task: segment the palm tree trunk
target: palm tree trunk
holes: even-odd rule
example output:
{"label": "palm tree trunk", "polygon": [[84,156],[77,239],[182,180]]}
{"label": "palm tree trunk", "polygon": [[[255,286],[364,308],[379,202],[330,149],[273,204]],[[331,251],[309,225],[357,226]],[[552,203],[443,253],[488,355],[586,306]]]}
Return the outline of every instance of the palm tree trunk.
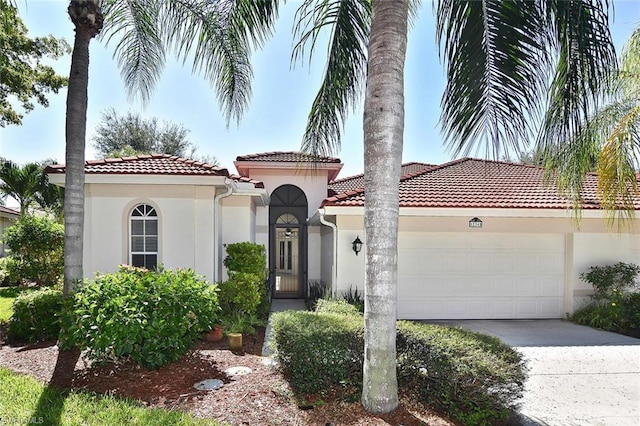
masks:
{"label": "palm tree trunk", "polygon": [[407,38],[408,7],[407,0],[374,0],[372,4],[372,22],[369,47],[367,84],[364,110],[365,216],[366,242],[365,291],[365,354],[364,358],[362,404],[367,411],[374,413],[385,413],[394,410],[398,404],[396,369],[397,267],[397,246],[399,203],[399,181],[402,157],[404,122],[404,67]]}
{"label": "palm tree trunk", "polygon": [[72,0],[68,8],[69,14],[75,25],[75,38],[68,87],[66,117],[66,156],[64,211],[65,235],[64,262],[64,283],[63,292],[65,297],[74,291],[75,286],[82,278],[84,207],[84,174],[86,123],[89,58],[89,46],[91,39],[102,29],[102,14],[97,0],[87,1]]}

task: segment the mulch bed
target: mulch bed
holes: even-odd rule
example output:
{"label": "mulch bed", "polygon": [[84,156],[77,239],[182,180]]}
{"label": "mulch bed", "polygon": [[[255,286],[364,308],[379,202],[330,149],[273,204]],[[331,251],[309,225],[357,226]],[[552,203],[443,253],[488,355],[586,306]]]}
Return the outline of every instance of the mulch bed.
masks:
{"label": "mulch bed", "polygon": [[[44,342],[34,345],[10,345],[6,343],[4,330],[0,330],[0,365],[16,372],[31,375],[42,382],[74,389],[135,399],[142,405],[187,411],[198,417],[212,419],[234,425],[415,425],[454,425],[443,417],[425,407],[402,398],[400,407],[390,414],[377,416],[366,413],[358,402],[324,402],[312,407],[298,405],[286,380],[261,355],[265,329],[259,329],[254,336],[244,336],[242,352],[230,352],[226,339],[216,342],[198,341],[189,353],[177,361],[150,372],[130,362],[93,366],[80,355],[72,372],[57,370],[58,349],[54,342]],[[193,384],[206,379],[220,379],[224,384],[221,389],[212,391],[197,391]],[[251,373],[242,375],[230,375],[225,372],[229,367],[250,367]]]}

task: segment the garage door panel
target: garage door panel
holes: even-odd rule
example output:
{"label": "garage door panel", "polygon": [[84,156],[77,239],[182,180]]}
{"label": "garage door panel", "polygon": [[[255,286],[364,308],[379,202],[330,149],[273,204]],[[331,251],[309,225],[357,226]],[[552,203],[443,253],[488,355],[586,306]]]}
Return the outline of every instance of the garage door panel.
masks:
{"label": "garage door panel", "polygon": [[400,318],[441,318],[445,319],[481,318],[562,318],[564,287],[564,236],[552,234],[499,234],[471,233],[401,233],[399,240],[400,253],[399,266],[398,312]]}

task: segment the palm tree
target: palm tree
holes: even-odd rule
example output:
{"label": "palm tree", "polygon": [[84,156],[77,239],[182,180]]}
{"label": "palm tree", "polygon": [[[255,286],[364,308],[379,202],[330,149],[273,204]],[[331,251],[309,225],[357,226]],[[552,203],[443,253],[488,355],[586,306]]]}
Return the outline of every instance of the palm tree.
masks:
{"label": "palm tree", "polygon": [[[530,120],[537,118],[548,100],[541,141],[565,141],[577,132],[616,60],[608,26],[608,7],[606,2],[595,0],[562,1],[440,0],[436,2],[438,37],[447,71],[448,83],[442,101],[442,122],[445,138],[455,155],[484,145],[486,153],[498,158],[504,149],[522,147],[531,131]],[[397,404],[395,369],[395,326],[396,312],[398,189],[403,139],[404,108],[403,87],[404,55],[407,38],[407,22],[419,2],[375,0],[306,0],[298,11],[296,29],[301,39],[293,51],[296,59],[310,43],[312,52],[321,29],[331,28],[329,56],[324,79],[311,110],[302,149],[315,154],[329,154],[339,147],[341,124],[349,110],[357,101],[361,86],[366,75],[364,116],[366,266],[365,277],[365,352],[362,403],[369,412],[390,412]]]}
{"label": "palm tree", "polygon": [[14,162],[6,159],[0,159],[0,193],[4,197],[9,196],[15,199],[19,204],[21,215],[27,214],[31,205],[37,202],[37,197],[42,188],[42,167],[36,163],[30,163],[20,166]]}
{"label": "palm tree", "polygon": [[223,0],[216,2],[205,2],[198,0],[145,0],[137,1],[115,0],[71,0],[67,10],[75,27],[75,36],[67,97],[66,126],[66,172],[64,208],[65,232],[65,263],[64,294],[68,295],[82,278],[83,229],[84,213],[84,175],[89,49],[90,40],[104,29],[104,37],[108,42],[114,37],[118,39],[115,52],[125,84],[131,96],[139,96],[143,102],[148,100],[165,64],[166,50],[173,50],[182,61],[193,58],[193,72],[202,73],[216,91],[227,120],[238,119],[246,107],[251,94],[249,84],[253,72],[248,59],[252,47],[260,46],[270,32],[278,12],[278,0]]}

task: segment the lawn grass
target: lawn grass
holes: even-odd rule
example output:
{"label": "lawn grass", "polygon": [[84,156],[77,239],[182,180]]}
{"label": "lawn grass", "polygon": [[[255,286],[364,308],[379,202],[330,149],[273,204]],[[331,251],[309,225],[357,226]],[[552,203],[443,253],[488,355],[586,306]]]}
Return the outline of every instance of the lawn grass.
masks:
{"label": "lawn grass", "polygon": [[149,409],[141,406],[134,401],[124,400],[113,397],[73,391],[66,395],[62,392],[45,386],[33,378],[16,374],[0,366],[0,424],[84,425],[117,425],[121,424],[136,425],[220,425],[210,420],[199,420],[186,413],[159,409]]}
{"label": "lawn grass", "polygon": [[0,323],[6,322],[11,317],[12,313],[12,306],[15,299],[21,292],[22,290],[17,287],[6,287],[4,288],[0,288]]}

